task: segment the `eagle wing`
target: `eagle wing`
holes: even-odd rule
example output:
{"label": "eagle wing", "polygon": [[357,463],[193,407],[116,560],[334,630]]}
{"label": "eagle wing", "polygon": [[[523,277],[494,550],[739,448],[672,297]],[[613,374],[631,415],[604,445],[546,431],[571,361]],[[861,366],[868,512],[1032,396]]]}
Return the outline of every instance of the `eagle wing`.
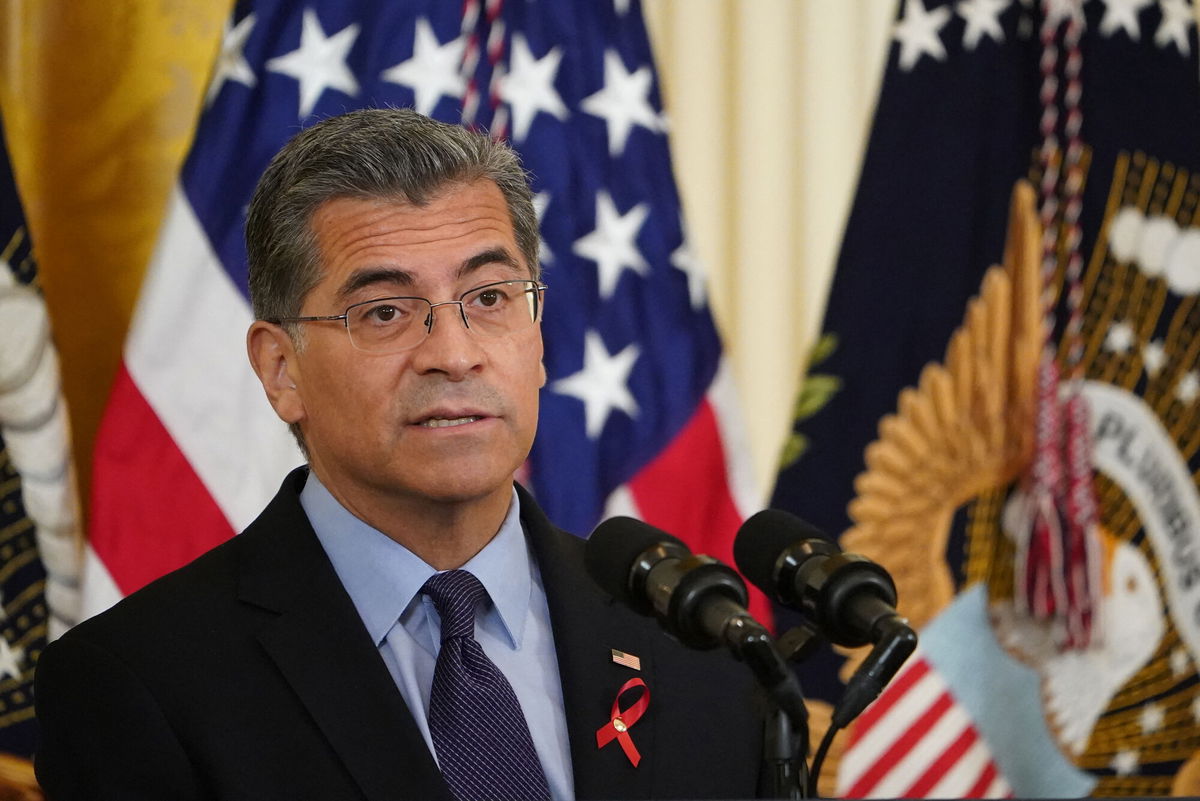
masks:
{"label": "eagle wing", "polygon": [[952,334],[943,364],[930,363],[923,369],[917,386],[900,392],[897,412],[881,419],[878,438],[865,451],[866,470],[855,479],[856,496],[848,507],[853,526],[841,536],[843,547],[883,563],[897,580],[901,610],[917,628],[926,623],[951,601],[955,591],[944,554],[955,509],[986,490],[1008,484],[1022,472],[1033,456],[1037,358],[1044,341],[1041,294],[1041,232],[1034,191],[1026,181],[1018,181],[1012,195],[1003,265],[992,266],[984,275],[980,293],[969,302],[963,324]]}

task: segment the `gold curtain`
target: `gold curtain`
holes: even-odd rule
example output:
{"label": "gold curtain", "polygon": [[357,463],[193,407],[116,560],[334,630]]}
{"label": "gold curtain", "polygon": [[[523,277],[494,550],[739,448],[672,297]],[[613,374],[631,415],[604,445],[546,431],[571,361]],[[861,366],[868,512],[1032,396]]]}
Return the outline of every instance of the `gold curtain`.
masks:
{"label": "gold curtain", "polygon": [[65,394],[70,408],[81,497],[87,498],[95,433],[116,371],[141,280],[154,244],[168,193],[191,138],[206,78],[215,57],[230,0],[5,0],[1,24],[0,104],[16,176],[39,263],[39,273],[61,359]]}

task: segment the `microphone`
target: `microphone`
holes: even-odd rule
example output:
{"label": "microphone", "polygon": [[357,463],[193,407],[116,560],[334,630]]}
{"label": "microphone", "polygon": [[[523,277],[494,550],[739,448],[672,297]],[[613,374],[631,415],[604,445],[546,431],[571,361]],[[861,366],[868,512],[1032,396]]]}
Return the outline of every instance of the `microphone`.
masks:
{"label": "microphone", "polygon": [[585,543],[585,563],[588,573],[601,588],[639,613],[657,617],[661,626],[685,645],[704,650],[723,644],[748,665],[762,686],[787,714],[798,731],[807,731],[807,713],[798,679],[782,658],[769,631],[745,609],[749,597],[744,582],[735,570],[713,558],[692,553],[681,540],[645,522],[627,517],[612,517],[599,524]]}
{"label": "microphone", "polygon": [[878,642],[890,625],[902,620],[895,609],[897,595],[894,581],[883,567],[862,556],[842,552],[836,542],[807,522],[782,510],[766,509],[752,516],[741,526],[734,543],[735,562],[745,576],[770,597],[809,616],[830,642],[849,647]]}
{"label": "microphone", "polygon": [[657,616],[665,629],[686,645],[706,650],[729,640],[732,628],[761,627],[746,610],[748,595],[744,582],[733,569],[708,556],[694,555],[681,540],[651,525],[629,517],[614,517],[602,522],[588,538],[585,549],[585,564],[593,580],[609,594],[645,615]]}
{"label": "microphone", "polygon": [[803,520],[780,510],[766,509],[745,520],[734,542],[735,563],[745,576],[771,598],[806,614],[832,643],[850,647],[873,644],[872,651],[856,671],[833,714],[832,722],[838,729],[847,725],[876,697],[916,647],[917,635],[895,609],[897,598],[895,583],[884,568],[865,557],[845,552],[828,536]]}

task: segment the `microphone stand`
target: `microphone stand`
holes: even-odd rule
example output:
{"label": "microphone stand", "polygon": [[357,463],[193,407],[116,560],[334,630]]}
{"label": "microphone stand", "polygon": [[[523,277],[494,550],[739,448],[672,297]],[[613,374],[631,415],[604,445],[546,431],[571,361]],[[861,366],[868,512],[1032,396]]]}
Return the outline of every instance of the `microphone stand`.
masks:
{"label": "microphone stand", "polygon": [[739,615],[730,619],[724,630],[722,639],[735,655],[746,663],[768,695],[770,705],[765,726],[762,772],[760,776],[760,798],[802,799],[807,797],[808,771],[806,759],[808,751],[808,716],[802,691],[798,679],[781,654],[767,629],[748,615]]}
{"label": "microphone stand", "polygon": [[[765,725],[762,771],[760,775],[760,797],[796,799],[818,797],[807,761],[809,746],[809,733],[806,707],[801,718],[794,720],[773,701]],[[803,623],[784,633],[777,641],[777,653],[782,657],[784,669],[795,679],[795,674],[787,663],[801,663],[815,652],[822,641],[819,632],[808,623]]]}
{"label": "microphone stand", "polygon": [[764,738],[763,793],[769,798],[800,799],[806,797],[808,782],[808,715],[798,678],[780,652],[770,632],[745,610],[746,594],[744,585],[734,572],[707,557],[689,556],[684,561],[663,559],[644,572],[637,568],[631,576],[631,585],[637,583],[651,595],[653,606],[667,622],[667,628],[684,642],[695,647],[711,647],[721,642],[739,659],[746,663],[770,699],[772,706]]}
{"label": "microphone stand", "polygon": [[807,753],[807,721],[801,721],[798,726],[772,699],[764,728],[763,756],[760,777],[759,798],[798,800],[807,798],[808,774],[807,764],[802,755]]}

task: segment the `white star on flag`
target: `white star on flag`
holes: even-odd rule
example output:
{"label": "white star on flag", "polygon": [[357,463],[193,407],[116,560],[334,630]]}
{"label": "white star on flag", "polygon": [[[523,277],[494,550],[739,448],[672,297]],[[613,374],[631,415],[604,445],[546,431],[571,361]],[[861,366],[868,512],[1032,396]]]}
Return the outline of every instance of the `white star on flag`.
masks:
{"label": "white star on flag", "polygon": [[639,347],[632,343],[615,355],[610,355],[598,332],[590,330],[585,333],[583,368],[578,372],[553,383],[551,389],[557,393],[578,398],[585,403],[585,425],[587,436],[592,439],[598,438],[613,410],[618,408],[632,418],[638,414],[638,405],[627,385],[629,374],[640,353]]}
{"label": "white star on flag", "polygon": [[205,101],[206,106],[211,104],[227,81],[232,80],[251,88],[256,85],[256,77],[244,55],[244,47],[256,21],[255,15],[250,13],[231,28],[229,18],[225,22],[220,53],[215,64],[213,76],[209,85]]}
{"label": "white star on flag", "polygon": [[894,38],[900,45],[899,67],[905,71],[911,71],[922,55],[927,54],[937,60],[945,60],[947,54],[938,32],[949,20],[952,11],[947,7],[939,7],[930,12],[925,6],[923,0],[904,0],[904,14],[894,28]]}
{"label": "white star on flag", "polygon": [[1153,0],[1104,0],[1105,6],[1105,13],[1100,24],[1100,33],[1105,36],[1111,36],[1119,29],[1124,30],[1134,42],[1140,40],[1140,28],[1138,20],[1138,13],[1150,4]]}
{"label": "white star on flag", "polygon": [[649,271],[649,266],[635,244],[635,240],[649,213],[649,206],[645,203],[639,203],[623,215],[619,214],[611,197],[607,191],[601,190],[597,192],[596,213],[596,229],[576,241],[572,249],[575,254],[593,261],[597,264],[600,297],[604,299],[610,298],[615,291],[623,270],[630,269],[637,273],[644,275]]}
{"label": "white star on flag", "polygon": [[[551,195],[549,191],[542,191],[535,194],[532,200],[540,232],[545,213],[549,205],[551,199]],[[554,260],[553,252],[545,241],[543,236],[540,240],[539,250],[540,260],[544,263],[550,263]]]}
{"label": "white star on flag", "polygon": [[604,119],[607,125],[609,152],[614,157],[622,155],[630,133],[635,124],[643,126],[652,132],[659,131],[659,119],[649,101],[652,76],[649,66],[643,65],[631,73],[626,70],[619,53],[611,49],[604,52],[604,88],[580,101],[580,107],[588,113]]}
{"label": "white star on flag", "polygon": [[550,114],[560,121],[568,119],[569,111],[554,86],[562,55],[561,47],[552,47],[540,60],[534,57],[523,34],[517,33],[512,36],[511,52],[508,70],[499,83],[498,90],[500,98],[510,106],[513,119],[513,141],[520,143],[524,141],[538,112],[543,111]]}
{"label": "white star on flag", "polygon": [[419,113],[427,115],[431,114],[442,96],[461,99],[466,89],[466,81],[460,70],[466,43],[465,37],[459,36],[444,44],[440,44],[427,18],[419,18],[416,22],[412,57],[384,71],[380,77],[385,81],[408,87],[414,92],[416,109]]}
{"label": "white star on flag", "polygon": [[1154,39],[1155,44],[1164,48],[1170,44],[1174,44],[1182,55],[1186,56],[1190,55],[1190,43],[1188,33],[1189,25],[1196,25],[1196,20],[1191,9],[1185,0],[1161,0],[1161,7],[1162,18]]}
{"label": "white star on flag", "polygon": [[314,11],[307,8],[303,15],[300,48],[283,55],[270,59],[266,65],[269,70],[298,79],[300,96],[299,119],[307,118],[327,88],[332,88],[353,96],[358,94],[360,86],[346,63],[346,58],[360,31],[359,23],[352,24],[332,36],[327,37]]}
{"label": "white star on flag", "polygon": [[705,272],[703,266],[690,247],[688,239],[685,234],[682,244],[671,254],[670,260],[671,264],[685,273],[687,280],[691,307],[696,310],[702,308],[705,302]]}
{"label": "white star on flag", "polygon": [[968,50],[974,50],[985,35],[999,43],[1004,43],[1004,34],[998,17],[1009,4],[1011,0],[961,0],[956,7],[958,14],[964,18],[966,25],[963,37],[964,47]]}
{"label": "white star on flag", "polygon": [[11,646],[5,638],[0,635],[0,679],[9,676],[19,679],[21,675],[20,661],[24,658],[23,648]]}

